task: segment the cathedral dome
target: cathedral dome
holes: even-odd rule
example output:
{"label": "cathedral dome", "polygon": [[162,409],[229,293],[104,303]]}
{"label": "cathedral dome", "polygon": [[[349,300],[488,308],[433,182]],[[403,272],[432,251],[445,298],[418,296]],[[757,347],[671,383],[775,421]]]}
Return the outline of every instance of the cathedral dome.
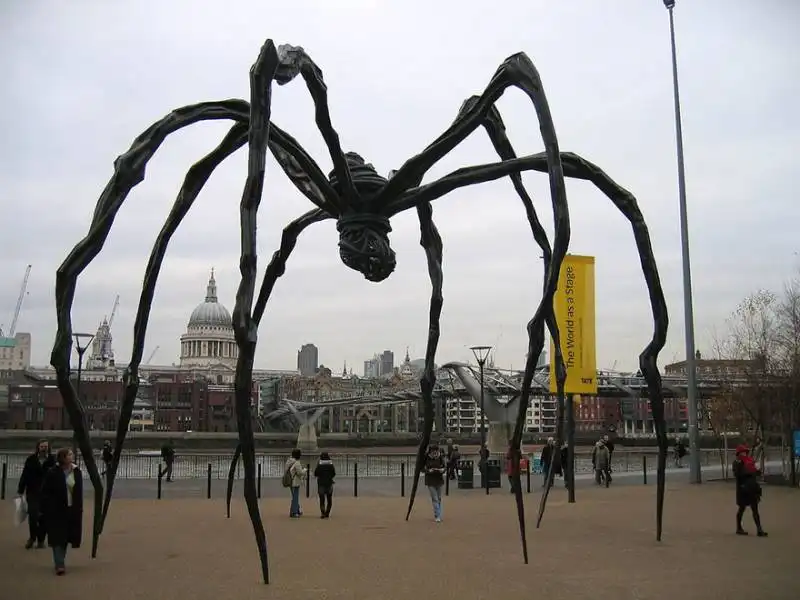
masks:
{"label": "cathedral dome", "polygon": [[192,312],[188,324],[188,328],[201,327],[217,327],[232,328],[232,318],[225,306],[218,302],[216,282],[213,271],[208,283],[205,301],[197,306]]}

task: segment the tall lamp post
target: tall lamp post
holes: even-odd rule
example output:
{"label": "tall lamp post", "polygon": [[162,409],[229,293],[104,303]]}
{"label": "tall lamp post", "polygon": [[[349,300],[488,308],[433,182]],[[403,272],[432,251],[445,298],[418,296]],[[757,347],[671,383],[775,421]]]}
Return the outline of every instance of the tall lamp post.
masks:
{"label": "tall lamp post", "polygon": [[677,65],[677,59],[673,11],[676,0],[662,0],[669,13],[673,82],[679,195],[680,222],[682,257],[686,360],[690,458],[690,482],[701,483],[702,479],[699,450],[698,408],[693,310],[687,208],[685,182],[684,157]]}
{"label": "tall lamp post", "polygon": [[[484,366],[492,347],[490,346],[474,346],[470,348],[473,353],[479,365],[480,393],[481,426],[480,430],[481,436],[481,453],[486,446],[486,430],[484,393]],[[488,463],[484,464],[482,476],[482,484],[485,490],[486,495],[489,495]]]}
{"label": "tall lamp post", "polygon": [[[76,387],[76,395],[80,403],[81,399],[80,393],[81,391],[81,386],[83,359],[85,353],[94,338],[94,334],[86,333],[73,333],[73,337],[75,341],[75,346],[78,357],[78,363]],[[76,439],[73,434],[73,453],[77,458],[76,449]]]}

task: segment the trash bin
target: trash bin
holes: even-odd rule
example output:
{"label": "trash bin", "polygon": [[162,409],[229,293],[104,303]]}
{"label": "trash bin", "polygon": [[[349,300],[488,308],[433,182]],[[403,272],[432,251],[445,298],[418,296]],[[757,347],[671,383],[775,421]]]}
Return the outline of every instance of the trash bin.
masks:
{"label": "trash bin", "polygon": [[457,464],[458,474],[458,489],[473,489],[474,485],[474,462],[471,460],[459,460]]}
{"label": "trash bin", "polygon": [[488,459],[485,469],[489,488],[501,488],[501,477],[502,473],[501,464],[499,459]]}

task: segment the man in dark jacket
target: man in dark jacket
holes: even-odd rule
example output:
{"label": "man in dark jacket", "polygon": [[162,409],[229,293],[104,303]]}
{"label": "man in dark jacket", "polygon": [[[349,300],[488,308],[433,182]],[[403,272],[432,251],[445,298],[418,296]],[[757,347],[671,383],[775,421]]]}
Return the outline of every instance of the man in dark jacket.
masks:
{"label": "man in dark jacket", "polygon": [[25,545],[25,549],[31,549],[36,542],[38,548],[44,548],[46,530],[41,515],[41,493],[45,475],[55,464],[55,460],[50,451],[49,442],[41,439],[37,444],[36,451],[26,459],[20,479],[17,492],[20,497],[25,496],[28,508],[29,537]]}
{"label": "man in dark jacket", "polygon": [[165,463],[165,469],[163,474],[166,475],[166,482],[172,482],[172,476],[175,453],[174,447],[171,440],[170,440],[162,446],[161,452],[161,456]]}
{"label": "man in dark jacket", "polygon": [[334,481],[336,474],[335,467],[328,452],[321,452],[319,461],[314,470],[314,475],[317,479],[319,502],[322,519],[329,518],[332,505],[332,500]]}

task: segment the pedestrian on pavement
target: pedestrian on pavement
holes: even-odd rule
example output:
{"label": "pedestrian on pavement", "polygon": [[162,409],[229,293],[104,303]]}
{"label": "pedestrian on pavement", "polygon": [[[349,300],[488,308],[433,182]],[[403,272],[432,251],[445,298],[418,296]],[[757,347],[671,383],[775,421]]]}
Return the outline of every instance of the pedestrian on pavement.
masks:
{"label": "pedestrian on pavement", "polygon": [[547,487],[550,467],[553,459],[553,452],[555,441],[553,437],[549,437],[542,449],[540,457],[540,463],[543,475],[543,482],[542,487]]}
{"label": "pedestrian on pavement", "polygon": [[447,464],[447,477],[451,480],[455,480],[457,476],[458,464],[461,457],[460,453],[459,446],[454,444],[452,448],[448,457]]}
{"label": "pedestrian on pavement", "polygon": [[686,456],[687,452],[686,446],[684,442],[680,437],[676,441],[674,450],[675,466],[677,468],[682,468],[682,459]]}
{"label": "pedestrian on pavement", "polygon": [[595,480],[598,485],[605,484],[605,487],[609,487],[611,480],[611,475],[609,469],[610,461],[610,457],[608,449],[605,445],[604,441],[602,439],[596,443],[593,453],[593,461],[595,472]]}
{"label": "pedestrian on pavement", "polygon": [[300,461],[302,454],[300,450],[295,448],[286,462],[284,476],[284,486],[290,488],[291,498],[289,517],[294,518],[299,518],[303,514],[300,503],[300,488],[307,475],[307,470]]}
{"label": "pedestrian on pavement", "polygon": [[487,444],[483,443],[479,451],[479,474],[480,472],[482,483],[487,476],[487,466],[490,454]]}
{"label": "pedestrian on pavement", "polygon": [[28,509],[28,516],[29,536],[24,548],[30,549],[36,544],[39,549],[44,548],[45,537],[46,533],[44,523],[41,517],[41,493],[45,475],[56,463],[50,451],[49,441],[42,439],[37,442],[35,452],[26,458],[18,485],[17,493],[20,498],[25,497]]}
{"label": "pedestrian on pavement", "polygon": [[104,468],[102,475],[105,476],[109,473],[111,468],[111,464],[113,460],[113,455],[112,444],[110,440],[106,440],[103,446],[101,456],[103,462]]}
{"label": "pedestrian on pavement", "polygon": [[65,561],[68,546],[77,549],[81,544],[83,525],[83,488],[81,471],[74,463],[74,455],[70,448],[62,448],[57,453],[55,466],[50,469],[45,476],[42,492],[42,513],[47,533],[48,544],[52,549],[55,571],[58,576],[65,574]]}
{"label": "pedestrian on pavement", "polygon": [[173,467],[175,456],[175,449],[172,440],[170,439],[161,447],[161,456],[165,463],[165,469],[161,476],[166,475],[166,482],[172,482]]}
{"label": "pedestrian on pavement", "polygon": [[612,470],[613,458],[613,454],[615,449],[615,445],[614,441],[610,439],[609,435],[603,435],[603,441],[605,445],[609,452],[609,464],[608,471],[611,472]]}
{"label": "pedestrian on pavement", "polygon": [[743,529],[742,520],[744,513],[748,507],[751,509],[753,520],[757,528],[757,536],[762,537],[767,537],[767,533],[763,530],[760,517],[759,506],[762,494],[762,489],[757,479],[760,473],[753,458],[749,453],[749,448],[743,444],[736,447],[736,458],[732,467],[736,482],[736,503],[738,508],[736,518],[736,535],[748,535],[748,532]]}
{"label": "pedestrian on pavement", "polygon": [[314,475],[317,480],[319,501],[321,518],[325,519],[329,518],[332,506],[332,500],[334,484],[334,480],[336,476],[335,466],[332,461],[328,452],[321,452],[320,457],[314,471]]}
{"label": "pedestrian on pavement", "polygon": [[569,461],[568,450],[568,446],[567,442],[564,442],[559,452],[560,456],[562,473],[563,473],[565,487],[569,489],[570,481],[570,474],[572,471],[573,465]]}
{"label": "pedestrian on pavement", "polygon": [[430,494],[435,522],[440,523],[442,520],[442,490],[446,468],[445,461],[437,444],[431,444],[427,452],[424,473],[425,471],[425,484],[428,489]]}

